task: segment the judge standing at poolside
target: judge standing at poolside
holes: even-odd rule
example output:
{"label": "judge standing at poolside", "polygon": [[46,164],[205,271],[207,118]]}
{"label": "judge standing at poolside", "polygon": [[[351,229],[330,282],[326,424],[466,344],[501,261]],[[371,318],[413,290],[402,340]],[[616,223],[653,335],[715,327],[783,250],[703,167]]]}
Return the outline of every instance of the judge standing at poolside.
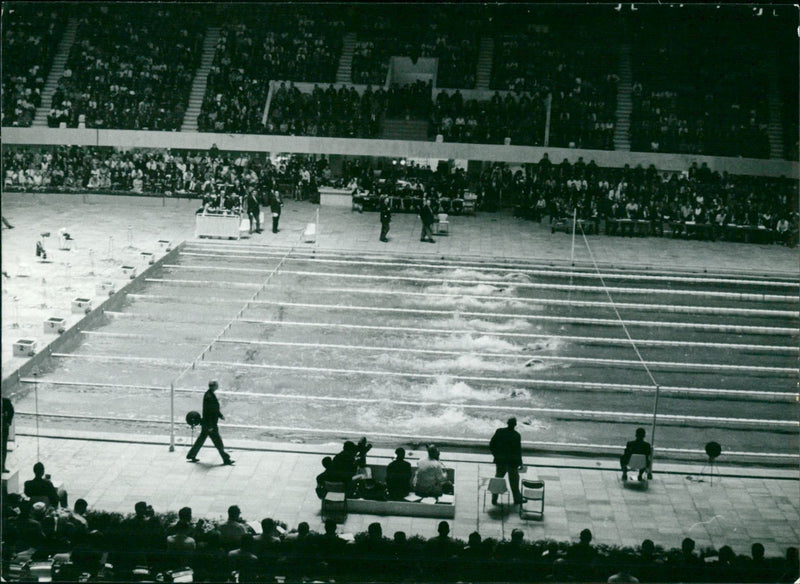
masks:
{"label": "judge standing at poolside", "polygon": [[[496,477],[503,477],[507,474],[514,500],[514,504],[521,504],[522,498],[519,487],[519,469],[522,465],[521,436],[515,429],[517,422],[516,418],[512,417],[507,422],[507,427],[497,429],[490,442],[490,449],[493,455],[496,468]],[[492,503],[496,505],[498,501],[498,495],[492,495]]]}
{"label": "judge standing at poolside", "polygon": [[225,418],[220,409],[220,405],[215,393],[218,388],[218,382],[215,380],[210,380],[208,390],[204,393],[201,432],[186,457],[188,462],[198,462],[197,454],[207,438],[210,437],[214,445],[217,449],[223,460],[223,465],[233,465],[234,463],[229,454],[225,452],[223,443],[218,428],[218,421]]}

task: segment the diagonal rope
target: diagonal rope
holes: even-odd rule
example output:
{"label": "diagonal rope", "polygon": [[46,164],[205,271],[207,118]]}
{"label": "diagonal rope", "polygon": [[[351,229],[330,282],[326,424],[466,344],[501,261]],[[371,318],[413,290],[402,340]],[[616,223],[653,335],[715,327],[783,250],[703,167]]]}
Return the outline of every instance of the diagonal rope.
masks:
{"label": "diagonal rope", "polygon": [[597,273],[602,286],[627,338],[655,388],[655,395],[650,439],[651,447],[650,461],[647,469],[648,473],[648,478],[652,478],[652,468],[655,457],[655,435],[660,387],[642,356],[635,342],[631,336],[625,323],[621,316],[605,283],[583,229],[581,224],[581,233],[592,263]]}
{"label": "diagonal rope", "polygon": [[659,388],[659,384],[655,379],[646,362],[643,358],[635,342],[631,336],[625,322],[622,318],[612,297],[606,285],[597,263],[585,235],[583,230],[583,226],[579,224],[584,242],[592,262],[597,273],[603,289],[620,323],[627,338],[650,379],[654,387]]}

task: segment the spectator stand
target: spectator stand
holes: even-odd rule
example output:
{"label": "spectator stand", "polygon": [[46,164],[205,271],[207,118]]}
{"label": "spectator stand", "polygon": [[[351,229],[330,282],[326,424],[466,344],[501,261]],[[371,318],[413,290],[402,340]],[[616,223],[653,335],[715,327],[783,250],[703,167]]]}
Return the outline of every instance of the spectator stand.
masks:
{"label": "spectator stand", "polygon": [[34,4],[14,4],[13,9],[4,10],[2,48],[3,59],[2,82],[2,126],[28,127],[32,125],[37,108],[42,105],[42,94],[58,43],[65,27],[66,16],[62,7],[48,3]]}
{"label": "spectator stand", "polygon": [[243,133],[275,133],[262,115],[271,80],[288,79],[299,82],[329,83],[334,81],[341,52],[344,23],[333,7],[294,7],[290,10],[281,5],[261,5],[244,8],[232,6],[226,8],[227,24],[222,27],[198,124],[199,131],[209,131]]}
{"label": "spectator stand", "polygon": [[67,60],[66,68],[53,97],[48,123],[50,127],[76,127],[83,119],[88,128],[106,128],[158,130],[179,130],[194,74],[199,63],[202,34],[201,20],[190,10],[176,5],[153,11],[142,5],[97,5],[89,7],[79,21],[77,35]]}

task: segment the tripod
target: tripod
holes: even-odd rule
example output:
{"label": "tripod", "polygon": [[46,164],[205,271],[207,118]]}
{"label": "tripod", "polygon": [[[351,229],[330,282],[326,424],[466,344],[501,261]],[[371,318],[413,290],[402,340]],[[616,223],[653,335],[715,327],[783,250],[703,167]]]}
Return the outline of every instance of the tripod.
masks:
{"label": "tripod", "polygon": [[[701,468],[700,475],[701,477],[707,474],[709,476],[710,486],[713,486],[713,480],[715,473],[719,480],[720,475],[718,467],[715,466],[715,457],[709,457],[708,462]],[[706,474],[706,469],[708,470]]]}

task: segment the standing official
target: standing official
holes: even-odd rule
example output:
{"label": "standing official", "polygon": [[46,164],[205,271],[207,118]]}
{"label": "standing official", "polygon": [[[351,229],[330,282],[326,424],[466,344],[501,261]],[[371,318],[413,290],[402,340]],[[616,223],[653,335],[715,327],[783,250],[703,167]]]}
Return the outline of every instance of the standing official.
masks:
{"label": "standing official", "polygon": [[277,189],[272,192],[270,199],[270,207],[272,215],[272,233],[278,233],[278,226],[281,213],[281,209],[283,205],[280,195]]}
{"label": "standing official", "polygon": [[6,461],[8,449],[7,448],[8,439],[14,416],[14,408],[11,400],[6,397],[2,397],[2,412],[0,412],[2,416],[2,441],[0,444],[2,448],[1,456],[2,458],[2,472],[7,472],[6,465]]}
{"label": "standing official", "polygon": [[384,196],[381,200],[380,220],[381,224],[380,242],[388,242],[387,236],[390,228],[391,218],[391,211],[388,197]]}
{"label": "standing official", "polygon": [[[522,464],[521,443],[521,436],[515,429],[517,422],[516,418],[512,417],[507,422],[507,427],[497,429],[490,442],[490,449],[493,455],[496,468],[496,477],[503,477],[507,473],[514,501],[514,504],[521,504],[522,498],[519,487],[519,468]],[[492,495],[492,503],[497,504],[498,499],[497,495]]]}
{"label": "standing official", "polygon": [[433,212],[430,206],[430,200],[425,196],[419,215],[422,223],[422,229],[420,241],[434,243],[432,226],[435,221]]}
{"label": "standing official", "polygon": [[252,186],[248,188],[246,201],[246,205],[249,222],[249,233],[252,234],[253,232],[260,233],[262,232],[260,221],[260,206],[257,194],[256,195],[255,187]]}
{"label": "standing official", "polygon": [[233,465],[234,461],[230,458],[229,454],[225,452],[223,443],[218,430],[218,420],[224,419],[219,403],[215,393],[218,388],[218,383],[215,379],[209,382],[209,388],[204,395],[201,428],[201,432],[186,457],[187,461],[192,462],[199,461],[196,457],[200,449],[203,445],[207,437],[210,437],[213,443],[222,457],[224,465]]}

